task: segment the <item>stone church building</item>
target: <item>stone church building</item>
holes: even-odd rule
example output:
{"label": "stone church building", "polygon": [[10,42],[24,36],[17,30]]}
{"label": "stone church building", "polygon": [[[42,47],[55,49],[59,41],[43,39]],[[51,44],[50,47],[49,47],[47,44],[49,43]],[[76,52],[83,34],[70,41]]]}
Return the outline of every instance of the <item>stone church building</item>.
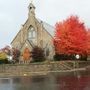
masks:
{"label": "stone church building", "polygon": [[[35,11],[35,7],[31,2],[28,7],[29,12],[28,13],[28,18],[20,30],[15,37],[11,43],[12,47],[19,49],[23,54],[24,49],[27,48],[31,51],[34,46],[38,46],[44,49],[45,53],[45,55],[48,59],[52,59],[54,54],[53,38],[54,34],[54,27],[45,22],[44,22],[41,20],[37,18],[36,19]],[[48,51],[48,56],[47,54]]]}

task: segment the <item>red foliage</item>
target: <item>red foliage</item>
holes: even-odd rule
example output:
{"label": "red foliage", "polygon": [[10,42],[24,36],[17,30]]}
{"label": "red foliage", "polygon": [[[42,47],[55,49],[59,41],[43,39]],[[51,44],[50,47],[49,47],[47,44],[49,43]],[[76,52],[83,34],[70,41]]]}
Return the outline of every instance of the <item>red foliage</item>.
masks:
{"label": "red foliage", "polygon": [[5,47],[0,50],[8,55],[12,54],[11,53],[11,49],[10,46],[6,45],[8,46],[5,46]]}
{"label": "red foliage", "polygon": [[87,41],[87,31],[84,25],[84,23],[80,22],[78,18],[79,17],[73,16],[72,16],[66,20],[62,22],[56,23],[56,28],[54,42],[55,50],[57,54],[86,54],[87,50],[87,43],[86,45]]}
{"label": "red foliage", "polygon": [[19,61],[18,60],[20,55],[20,51],[18,49],[14,48],[12,48],[13,60]]}
{"label": "red foliage", "polygon": [[88,37],[87,41],[88,39],[87,45],[88,43],[88,48],[87,52],[89,56],[90,54],[90,28],[88,31],[87,37]]}

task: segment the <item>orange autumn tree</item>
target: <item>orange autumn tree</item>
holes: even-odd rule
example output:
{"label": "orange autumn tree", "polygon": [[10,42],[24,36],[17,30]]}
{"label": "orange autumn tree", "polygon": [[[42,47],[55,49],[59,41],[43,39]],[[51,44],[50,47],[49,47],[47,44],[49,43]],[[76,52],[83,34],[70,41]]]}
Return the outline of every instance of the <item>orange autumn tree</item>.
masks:
{"label": "orange autumn tree", "polygon": [[54,42],[55,50],[56,54],[61,54],[68,55],[75,54],[86,55],[87,53],[87,43],[86,45],[87,41],[87,31],[84,25],[84,23],[80,22],[80,21],[77,16],[72,16],[70,17],[66,20],[65,21],[56,23],[55,32]]}
{"label": "orange autumn tree", "polygon": [[26,47],[23,53],[23,59],[27,61],[28,60],[30,59],[30,50],[27,48]]}

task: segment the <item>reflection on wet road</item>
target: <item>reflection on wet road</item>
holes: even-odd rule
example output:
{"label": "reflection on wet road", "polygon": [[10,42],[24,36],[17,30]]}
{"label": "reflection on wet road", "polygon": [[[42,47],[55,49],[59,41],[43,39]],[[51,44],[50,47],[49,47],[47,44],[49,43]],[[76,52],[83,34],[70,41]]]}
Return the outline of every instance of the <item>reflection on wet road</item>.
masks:
{"label": "reflection on wet road", "polygon": [[24,77],[16,77],[12,78],[14,77],[6,78],[0,78],[0,90],[90,90],[90,75],[89,71],[84,71],[80,72],[73,72],[69,73],[71,72],[67,73],[51,73],[45,76],[40,76]]}

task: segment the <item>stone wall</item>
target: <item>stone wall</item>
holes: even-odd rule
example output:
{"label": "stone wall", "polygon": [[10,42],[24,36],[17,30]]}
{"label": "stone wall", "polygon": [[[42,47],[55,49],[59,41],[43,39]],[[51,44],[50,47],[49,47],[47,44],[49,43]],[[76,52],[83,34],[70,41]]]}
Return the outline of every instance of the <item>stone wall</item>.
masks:
{"label": "stone wall", "polygon": [[29,65],[25,64],[26,65],[21,65],[15,64],[17,65],[0,65],[0,76],[21,76],[35,74],[39,74],[41,71],[41,73],[45,73],[45,72],[49,71],[50,67],[50,65],[42,64],[29,64],[31,65],[27,64]]}
{"label": "stone wall", "polygon": [[[53,71],[61,71],[70,70],[76,68],[80,68],[78,67],[82,68],[90,65],[90,61],[82,62],[84,61],[78,62],[70,62],[72,61],[68,62],[70,61],[66,62],[67,61],[63,62],[65,61],[62,61],[58,62],[54,62],[42,63],[28,64],[16,64],[4,65],[0,65],[0,76],[2,77],[6,76],[4,77],[11,76],[25,76],[36,75],[40,74],[38,75],[42,74],[40,75],[45,74],[46,74]],[[76,64],[76,67],[73,65]]]}

